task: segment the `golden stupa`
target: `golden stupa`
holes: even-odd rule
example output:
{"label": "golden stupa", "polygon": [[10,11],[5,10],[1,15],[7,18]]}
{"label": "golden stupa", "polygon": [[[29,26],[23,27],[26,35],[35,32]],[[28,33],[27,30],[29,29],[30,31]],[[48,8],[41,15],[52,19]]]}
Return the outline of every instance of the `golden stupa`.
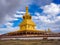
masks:
{"label": "golden stupa", "polygon": [[[44,37],[42,38],[46,37],[44,38],[48,37],[59,37],[60,35],[52,32],[51,31],[49,28],[48,31],[44,30],[45,31],[40,30],[36,30],[35,28],[36,24],[32,21],[32,17],[31,16],[28,12],[28,7],[26,7],[26,12],[23,16],[23,20],[20,24],[19,27],[21,28],[17,31],[11,32],[1,35],[0,38],[16,38],[29,37]],[[58,36],[56,36],[56,35],[57,35]]]}

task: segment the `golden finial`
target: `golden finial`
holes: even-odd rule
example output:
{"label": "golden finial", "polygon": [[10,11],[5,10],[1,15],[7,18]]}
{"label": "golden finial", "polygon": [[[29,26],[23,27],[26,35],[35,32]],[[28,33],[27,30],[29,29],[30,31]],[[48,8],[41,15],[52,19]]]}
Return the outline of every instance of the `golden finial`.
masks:
{"label": "golden finial", "polygon": [[48,28],[48,32],[51,32],[50,28]]}
{"label": "golden finial", "polygon": [[28,13],[28,7],[26,7],[26,13]]}

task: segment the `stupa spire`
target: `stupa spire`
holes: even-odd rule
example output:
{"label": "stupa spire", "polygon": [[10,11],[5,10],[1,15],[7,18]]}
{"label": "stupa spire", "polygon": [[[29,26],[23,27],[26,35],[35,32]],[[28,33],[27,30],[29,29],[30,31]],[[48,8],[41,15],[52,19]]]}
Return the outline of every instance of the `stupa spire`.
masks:
{"label": "stupa spire", "polygon": [[31,19],[31,17],[28,11],[28,7],[26,5],[26,12],[23,17],[23,19]]}
{"label": "stupa spire", "polygon": [[26,5],[26,13],[28,13],[28,7]]}

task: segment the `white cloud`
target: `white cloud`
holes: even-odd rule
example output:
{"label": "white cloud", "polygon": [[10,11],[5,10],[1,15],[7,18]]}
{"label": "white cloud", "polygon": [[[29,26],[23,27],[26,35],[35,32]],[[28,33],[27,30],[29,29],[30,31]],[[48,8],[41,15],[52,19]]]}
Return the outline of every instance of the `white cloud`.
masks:
{"label": "white cloud", "polygon": [[17,18],[22,18],[22,16],[26,13],[24,12],[17,11],[15,15],[13,16]]}
{"label": "white cloud", "polygon": [[23,15],[16,15],[15,13],[14,17],[18,18],[22,18]]}
{"label": "white cloud", "polygon": [[12,17],[8,15],[7,14],[4,18],[5,22],[4,20],[4,24],[1,25],[5,25],[7,27],[12,27],[14,23],[13,22],[9,22],[11,21],[18,20],[18,18]]}
{"label": "white cloud", "polygon": [[8,27],[6,28],[0,28],[0,34],[2,34],[10,32],[19,30],[19,27]]}
{"label": "white cloud", "polygon": [[55,17],[59,20],[60,20],[60,16]]}
{"label": "white cloud", "polygon": [[5,25],[8,27],[12,27],[13,25],[13,23],[7,22]]}
{"label": "white cloud", "polygon": [[43,14],[43,16],[39,15],[36,13],[34,13],[38,16],[32,16],[33,21],[34,20],[36,20],[34,19],[39,20],[46,23],[55,23],[56,19],[55,20],[51,19],[53,20],[48,19],[53,17],[48,16],[44,16]]}
{"label": "white cloud", "polygon": [[39,19],[38,16],[32,16],[33,21],[35,19]]}
{"label": "white cloud", "polygon": [[50,5],[46,5],[42,7],[41,7],[44,11],[42,12],[50,15],[56,15],[60,13],[60,4],[51,3]]}
{"label": "white cloud", "polygon": [[19,20],[16,18],[12,17],[8,15],[5,16],[5,21],[9,22],[7,21]]}

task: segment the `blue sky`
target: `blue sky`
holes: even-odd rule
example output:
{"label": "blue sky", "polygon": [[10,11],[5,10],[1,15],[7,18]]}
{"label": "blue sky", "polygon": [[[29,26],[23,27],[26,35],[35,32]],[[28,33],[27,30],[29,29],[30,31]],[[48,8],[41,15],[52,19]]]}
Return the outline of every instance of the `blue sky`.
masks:
{"label": "blue sky", "polygon": [[25,7],[28,6],[29,10],[30,15],[31,13],[32,19],[36,24],[36,29],[39,30],[47,30],[49,28],[52,30],[50,31],[56,32],[60,32],[60,0],[7,0],[9,1],[5,0],[1,0],[0,3],[0,34],[3,34],[8,32],[15,31],[19,30],[19,25],[23,19],[22,18],[22,17],[25,13]]}

